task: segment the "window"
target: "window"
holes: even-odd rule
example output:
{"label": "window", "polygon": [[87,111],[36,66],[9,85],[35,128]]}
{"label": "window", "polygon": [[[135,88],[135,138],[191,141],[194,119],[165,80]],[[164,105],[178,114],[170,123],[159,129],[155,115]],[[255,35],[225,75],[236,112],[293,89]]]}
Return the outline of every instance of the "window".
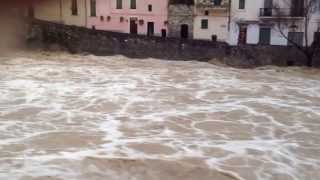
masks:
{"label": "window", "polygon": [[206,15],[204,16],[208,16],[209,15],[209,11],[207,9],[204,14]]}
{"label": "window", "polygon": [[259,44],[264,45],[268,45],[270,44],[271,36],[271,28],[267,27],[262,27],[260,28],[259,39]]}
{"label": "window", "polygon": [[136,9],[136,0],[131,0],[130,3],[131,1],[130,6],[131,9]]}
{"label": "window", "polygon": [[208,29],[208,19],[202,19],[201,22],[201,29]]}
{"label": "window", "polygon": [[90,0],[91,15],[93,17],[97,16],[96,15],[96,0]]}
{"label": "window", "polygon": [[213,0],[214,6],[221,6],[221,4],[222,0]]}
{"label": "window", "polygon": [[72,14],[72,15],[76,15],[74,16],[78,15],[78,9],[77,0],[72,0],[71,8]]}
{"label": "window", "polygon": [[239,0],[239,9],[245,9],[245,0]]}
{"label": "window", "polygon": [[273,8],[273,0],[265,0],[264,3],[264,8]]}
{"label": "window", "polygon": [[152,5],[149,4],[148,7],[148,11],[151,12],[152,12],[152,8],[153,10]]}
{"label": "window", "polygon": [[116,3],[116,9],[122,9],[122,0],[117,0]]}
{"label": "window", "polygon": [[[293,17],[302,17],[304,13],[304,1],[302,0],[292,0],[290,9],[291,13],[290,11],[291,14],[289,14]],[[311,1],[314,2],[316,1]]]}

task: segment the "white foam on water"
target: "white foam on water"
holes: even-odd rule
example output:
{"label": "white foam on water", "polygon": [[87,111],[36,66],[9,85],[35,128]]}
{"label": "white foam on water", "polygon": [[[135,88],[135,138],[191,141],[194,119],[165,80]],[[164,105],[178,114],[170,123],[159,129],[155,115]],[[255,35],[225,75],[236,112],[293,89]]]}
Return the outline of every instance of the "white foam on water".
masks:
{"label": "white foam on water", "polygon": [[195,165],[221,170],[239,179],[253,180],[257,179],[266,180],[287,179],[292,180],[305,179],[316,180],[320,171],[320,135],[317,131],[320,127],[320,76],[289,70],[278,71],[270,69],[245,70],[215,66],[200,62],[181,62],[150,59],[142,60],[126,58],[122,56],[101,57],[61,54],[22,53],[0,64],[0,179],[20,179],[27,176],[36,177],[50,176],[65,179],[77,179],[83,172],[73,168],[69,163],[81,161],[88,157],[104,158],[151,159],[185,161],[194,160]]}

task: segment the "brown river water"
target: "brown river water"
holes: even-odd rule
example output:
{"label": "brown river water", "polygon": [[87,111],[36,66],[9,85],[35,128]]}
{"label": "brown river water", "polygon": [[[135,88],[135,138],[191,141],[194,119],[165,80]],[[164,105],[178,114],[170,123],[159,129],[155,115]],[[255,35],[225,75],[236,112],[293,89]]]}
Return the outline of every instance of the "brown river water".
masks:
{"label": "brown river water", "polygon": [[167,61],[152,59],[131,59],[121,56],[99,57],[91,55],[72,55],[65,53],[31,52],[20,52],[5,56],[0,56],[0,179],[9,180],[320,180],[320,71],[315,69],[267,67],[252,69],[237,69],[193,61],[185,62]]}

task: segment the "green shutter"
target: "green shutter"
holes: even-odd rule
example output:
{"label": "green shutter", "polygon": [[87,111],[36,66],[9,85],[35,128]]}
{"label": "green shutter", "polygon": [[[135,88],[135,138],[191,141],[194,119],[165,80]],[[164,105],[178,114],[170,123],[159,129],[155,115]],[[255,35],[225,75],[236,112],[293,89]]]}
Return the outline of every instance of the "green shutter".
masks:
{"label": "green shutter", "polygon": [[202,19],[201,22],[201,29],[208,29],[208,19]]}
{"label": "green shutter", "polygon": [[271,29],[269,28],[262,27],[264,28],[260,28],[259,40],[259,44],[265,45],[269,45],[270,44],[271,36]]}

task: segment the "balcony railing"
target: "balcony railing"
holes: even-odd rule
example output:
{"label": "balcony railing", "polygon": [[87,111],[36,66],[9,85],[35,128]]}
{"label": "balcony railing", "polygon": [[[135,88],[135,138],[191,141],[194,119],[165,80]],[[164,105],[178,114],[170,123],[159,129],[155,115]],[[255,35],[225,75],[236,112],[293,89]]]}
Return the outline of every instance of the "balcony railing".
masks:
{"label": "balcony railing", "polygon": [[229,1],[227,0],[196,0],[195,3],[197,8],[202,8],[219,9],[224,9],[229,7]]}
{"label": "balcony railing", "polygon": [[304,16],[304,12],[303,9],[299,8],[260,8],[260,17],[271,17],[275,18],[279,17],[282,18],[286,17],[288,18],[292,17],[293,18],[302,17]]}
{"label": "balcony railing", "polygon": [[228,4],[214,5],[216,4],[208,3],[197,3],[196,6],[197,8],[201,8],[216,9],[226,9],[230,6]]}

